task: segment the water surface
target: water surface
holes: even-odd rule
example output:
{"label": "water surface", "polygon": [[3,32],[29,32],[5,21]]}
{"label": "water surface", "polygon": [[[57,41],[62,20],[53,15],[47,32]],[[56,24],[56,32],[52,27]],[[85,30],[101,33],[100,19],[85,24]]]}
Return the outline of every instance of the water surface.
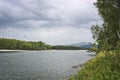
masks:
{"label": "water surface", "polygon": [[47,51],[24,51],[9,53],[0,53],[0,80],[67,80],[69,76],[75,74],[78,69],[73,69],[72,66],[75,65],[82,63],[83,63],[89,59],[91,58],[85,50],[49,50]]}

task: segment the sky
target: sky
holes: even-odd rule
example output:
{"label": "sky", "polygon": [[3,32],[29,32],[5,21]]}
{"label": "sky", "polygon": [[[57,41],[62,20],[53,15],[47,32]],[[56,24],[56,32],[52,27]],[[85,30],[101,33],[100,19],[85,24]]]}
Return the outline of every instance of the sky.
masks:
{"label": "sky", "polygon": [[12,38],[21,40],[32,41],[42,41],[48,44],[54,45],[79,43],[80,42],[94,42],[93,38],[92,40],[92,35],[90,29],[93,24],[100,24],[102,23],[99,16],[96,7],[92,4],[97,0],[0,0],[0,37],[3,38]]}

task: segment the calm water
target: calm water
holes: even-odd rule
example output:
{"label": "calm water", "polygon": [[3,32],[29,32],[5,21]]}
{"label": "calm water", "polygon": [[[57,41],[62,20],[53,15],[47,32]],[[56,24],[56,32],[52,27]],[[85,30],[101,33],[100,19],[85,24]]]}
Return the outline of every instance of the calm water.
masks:
{"label": "calm water", "polygon": [[83,63],[89,59],[91,58],[85,50],[55,50],[51,50],[49,51],[25,51],[10,53],[0,53],[0,80],[67,80],[69,76],[75,74],[78,69],[73,69],[72,66],[78,64]]}

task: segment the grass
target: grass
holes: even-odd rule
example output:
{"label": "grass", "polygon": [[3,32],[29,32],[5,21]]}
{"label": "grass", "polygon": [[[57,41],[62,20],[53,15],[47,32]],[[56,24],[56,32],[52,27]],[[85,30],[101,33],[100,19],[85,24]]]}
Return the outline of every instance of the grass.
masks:
{"label": "grass", "polygon": [[120,80],[120,53],[118,52],[108,51],[110,52],[103,51],[99,53],[98,53],[95,58],[92,59],[85,63],[81,70],[75,75],[70,77],[69,80]]}

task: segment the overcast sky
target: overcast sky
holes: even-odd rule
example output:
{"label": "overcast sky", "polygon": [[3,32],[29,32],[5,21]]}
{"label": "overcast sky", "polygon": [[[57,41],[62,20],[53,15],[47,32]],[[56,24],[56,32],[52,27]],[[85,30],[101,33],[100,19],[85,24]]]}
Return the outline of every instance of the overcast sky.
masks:
{"label": "overcast sky", "polygon": [[93,42],[92,36],[90,30],[91,25],[94,24],[101,24],[100,18],[98,15],[98,14],[97,10],[93,4],[96,0],[0,0],[0,37],[11,38],[19,39],[21,40],[38,41],[42,41],[48,44],[56,45],[57,44],[69,44],[83,42]]}

